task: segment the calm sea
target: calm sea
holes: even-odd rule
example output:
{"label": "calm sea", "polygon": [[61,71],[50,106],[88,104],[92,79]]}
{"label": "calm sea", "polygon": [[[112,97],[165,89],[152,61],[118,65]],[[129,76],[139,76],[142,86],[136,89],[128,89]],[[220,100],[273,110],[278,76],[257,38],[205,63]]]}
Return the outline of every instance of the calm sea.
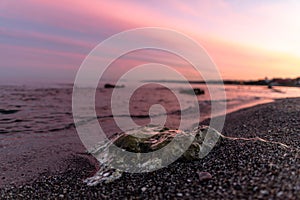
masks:
{"label": "calm sea", "polygon": [[[61,84],[55,85],[4,85],[0,86],[0,134],[4,136],[8,134],[32,134],[47,133],[55,134],[55,132],[67,130],[74,128],[74,124],[72,112],[72,85]],[[112,104],[117,113],[114,113],[115,118],[120,118],[125,119],[130,117],[135,122],[140,125],[144,125],[150,123],[149,110],[152,105],[159,104],[164,108],[163,110],[160,106],[152,107],[151,114],[155,122],[155,117],[161,116],[161,112],[167,113],[166,125],[176,128],[183,114],[190,109],[193,96],[182,92],[188,88],[183,84],[171,83],[169,90],[157,84],[148,85],[140,88],[130,95],[130,102],[128,107],[124,106],[128,103],[128,88],[133,87],[129,84],[123,88],[114,89],[118,100]],[[272,101],[277,98],[296,97],[300,97],[300,88],[284,87],[274,87],[275,90],[269,89],[265,86],[241,86],[230,85],[225,86],[226,98],[218,94],[213,94],[218,98],[214,98],[213,102],[217,105],[226,105],[228,112],[266,102]],[[96,91],[96,102],[95,106],[98,120],[104,131],[108,134],[112,134],[119,131],[112,114],[111,107],[111,96],[113,89],[105,89],[101,84]],[[199,121],[211,116],[211,96],[204,85],[191,85],[195,88],[200,88],[204,90],[206,94],[197,96],[197,101],[199,105],[201,115]],[[215,93],[223,94],[220,85],[213,85]],[[129,107],[130,115],[126,114]],[[223,113],[213,113],[214,116]],[[85,109],[84,103],[81,109]]]}

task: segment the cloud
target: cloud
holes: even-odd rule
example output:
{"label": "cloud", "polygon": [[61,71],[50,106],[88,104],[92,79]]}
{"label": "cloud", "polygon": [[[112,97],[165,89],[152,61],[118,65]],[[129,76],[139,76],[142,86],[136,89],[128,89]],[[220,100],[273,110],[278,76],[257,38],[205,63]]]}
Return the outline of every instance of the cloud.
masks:
{"label": "cloud", "polygon": [[[235,0],[197,1],[181,1],[177,0],[157,1],[103,1],[93,0],[87,1],[73,0],[51,1],[25,0],[21,2],[14,0],[1,0],[0,5],[0,15],[1,21],[0,36],[1,42],[0,51],[2,52],[0,70],[3,77],[2,69],[9,70],[8,65],[16,70],[26,67],[29,71],[35,68],[52,69],[54,75],[59,66],[69,69],[73,73],[77,70],[84,56],[97,44],[111,35],[127,29],[148,26],[154,26],[175,29],[193,38],[206,48],[226,78],[245,77],[277,76],[283,73],[287,76],[299,73],[299,69],[294,66],[299,66],[300,46],[298,39],[300,32],[300,25],[296,22],[299,17],[299,2],[290,0],[286,1],[259,1],[243,2]],[[146,59],[139,57],[132,57],[129,59]],[[174,45],[183,45],[174,40]],[[175,65],[169,60],[169,64]]]}

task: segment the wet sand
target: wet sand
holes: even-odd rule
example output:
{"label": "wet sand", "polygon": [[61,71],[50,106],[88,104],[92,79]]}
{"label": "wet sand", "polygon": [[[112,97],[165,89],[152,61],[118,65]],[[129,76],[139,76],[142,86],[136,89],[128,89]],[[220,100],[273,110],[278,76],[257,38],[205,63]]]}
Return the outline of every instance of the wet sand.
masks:
{"label": "wet sand", "polygon": [[[165,168],[154,172],[141,174],[130,174],[126,173],[118,180],[111,183],[90,187],[83,184],[82,180],[96,171],[95,161],[82,153],[84,149],[76,135],[67,136],[63,133],[50,137],[46,136],[34,139],[30,136],[20,144],[12,139],[10,144],[1,144],[6,150],[1,151],[1,199],[30,199],[34,198],[43,199],[67,198],[71,199],[82,198],[104,198],[113,199],[125,197],[129,199],[137,198],[146,199],[154,198],[165,199],[181,198],[190,199],[232,199],[236,198],[251,199],[297,199],[300,195],[300,157],[298,153],[300,132],[300,98],[293,99],[282,99],[275,102],[244,109],[227,115],[225,125],[222,133],[227,136],[249,138],[259,137],[267,141],[255,140],[224,140],[220,146],[214,148],[208,156],[201,160],[190,162],[176,162]],[[203,178],[203,171],[208,173],[212,176]],[[11,152],[15,143],[16,153]],[[209,124],[208,119],[200,124]]]}

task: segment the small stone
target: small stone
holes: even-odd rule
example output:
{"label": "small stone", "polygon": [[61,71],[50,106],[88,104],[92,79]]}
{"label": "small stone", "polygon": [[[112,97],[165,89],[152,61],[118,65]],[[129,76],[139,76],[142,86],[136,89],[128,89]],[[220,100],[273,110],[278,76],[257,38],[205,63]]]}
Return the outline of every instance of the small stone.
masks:
{"label": "small stone", "polygon": [[146,187],[142,187],[144,188],[141,188],[142,192],[145,192],[147,188]]}
{"label": "small stone", "polygon": [[177,193],[176,195],[180,197],[184,196],[183,195],[182,193]]}
{"label": "small stone", "polygon": [[259,192],[263,195],[268,195],[270,193],[266,190],[262,190]]}
{"label": "small stone", "polygon": [[59,198],[64,198],[64,196],[65,195],[61,194],[60,193]]}
{"label": "small stone", "polygon": [[283,193],[281,190],[280,192],[278,192],[276,196],[279,197],[280,197],[284,194]]}
{"label": "small stone", "polygon": [[210,173],[206,172],[198,172],[199,179],[200,181],[204,181],[212,179],[212,175]]}

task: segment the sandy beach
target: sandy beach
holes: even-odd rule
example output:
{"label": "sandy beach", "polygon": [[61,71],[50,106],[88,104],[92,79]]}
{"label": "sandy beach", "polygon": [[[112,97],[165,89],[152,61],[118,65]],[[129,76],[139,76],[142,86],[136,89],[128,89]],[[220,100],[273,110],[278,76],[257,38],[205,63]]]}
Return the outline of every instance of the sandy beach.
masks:
{"label": "sandy beach", "polygon": [[[175,198],[194,199],[232,199],[236,198],[251,199],[297,199],[300,195],[300,160],[297,148],[299,149],[300,119],[300,98],[275,100],[275,102],[244,109],[227,115],[226,121],[223,131],[223,135],[239,138],[253,138],[258,137],[265,140],[252,139],[248,140],[240,139],[223,141],[220,146],[214,148],[209,155],[199,161],[187,162],[178,161],[160,170],[149,173],[139,174],[132,174],[126,173],[118,180],[107,184],[103,183],[94,187],[88,187],[81,181],[96,171],[97,166],[94,159],[84,154],[84,149],[75,133],[68,136],[62,134],[46,138],[41,136],[34,141],[29,136],[23,140],[23,144],[27,143],[30,147],[21,147],[33,150],[20,158],[21,144],[15,143],[15,155],[12,155],[12,149],[2,147],[1,162],[1,199],[77,199],[82,198],[93,199],[100,198],[115,199],[119,198],[136,199],[171,199]],[[208,119],[200,124],[209,124]],[[203,174],[209,176],[203,178]]]}

